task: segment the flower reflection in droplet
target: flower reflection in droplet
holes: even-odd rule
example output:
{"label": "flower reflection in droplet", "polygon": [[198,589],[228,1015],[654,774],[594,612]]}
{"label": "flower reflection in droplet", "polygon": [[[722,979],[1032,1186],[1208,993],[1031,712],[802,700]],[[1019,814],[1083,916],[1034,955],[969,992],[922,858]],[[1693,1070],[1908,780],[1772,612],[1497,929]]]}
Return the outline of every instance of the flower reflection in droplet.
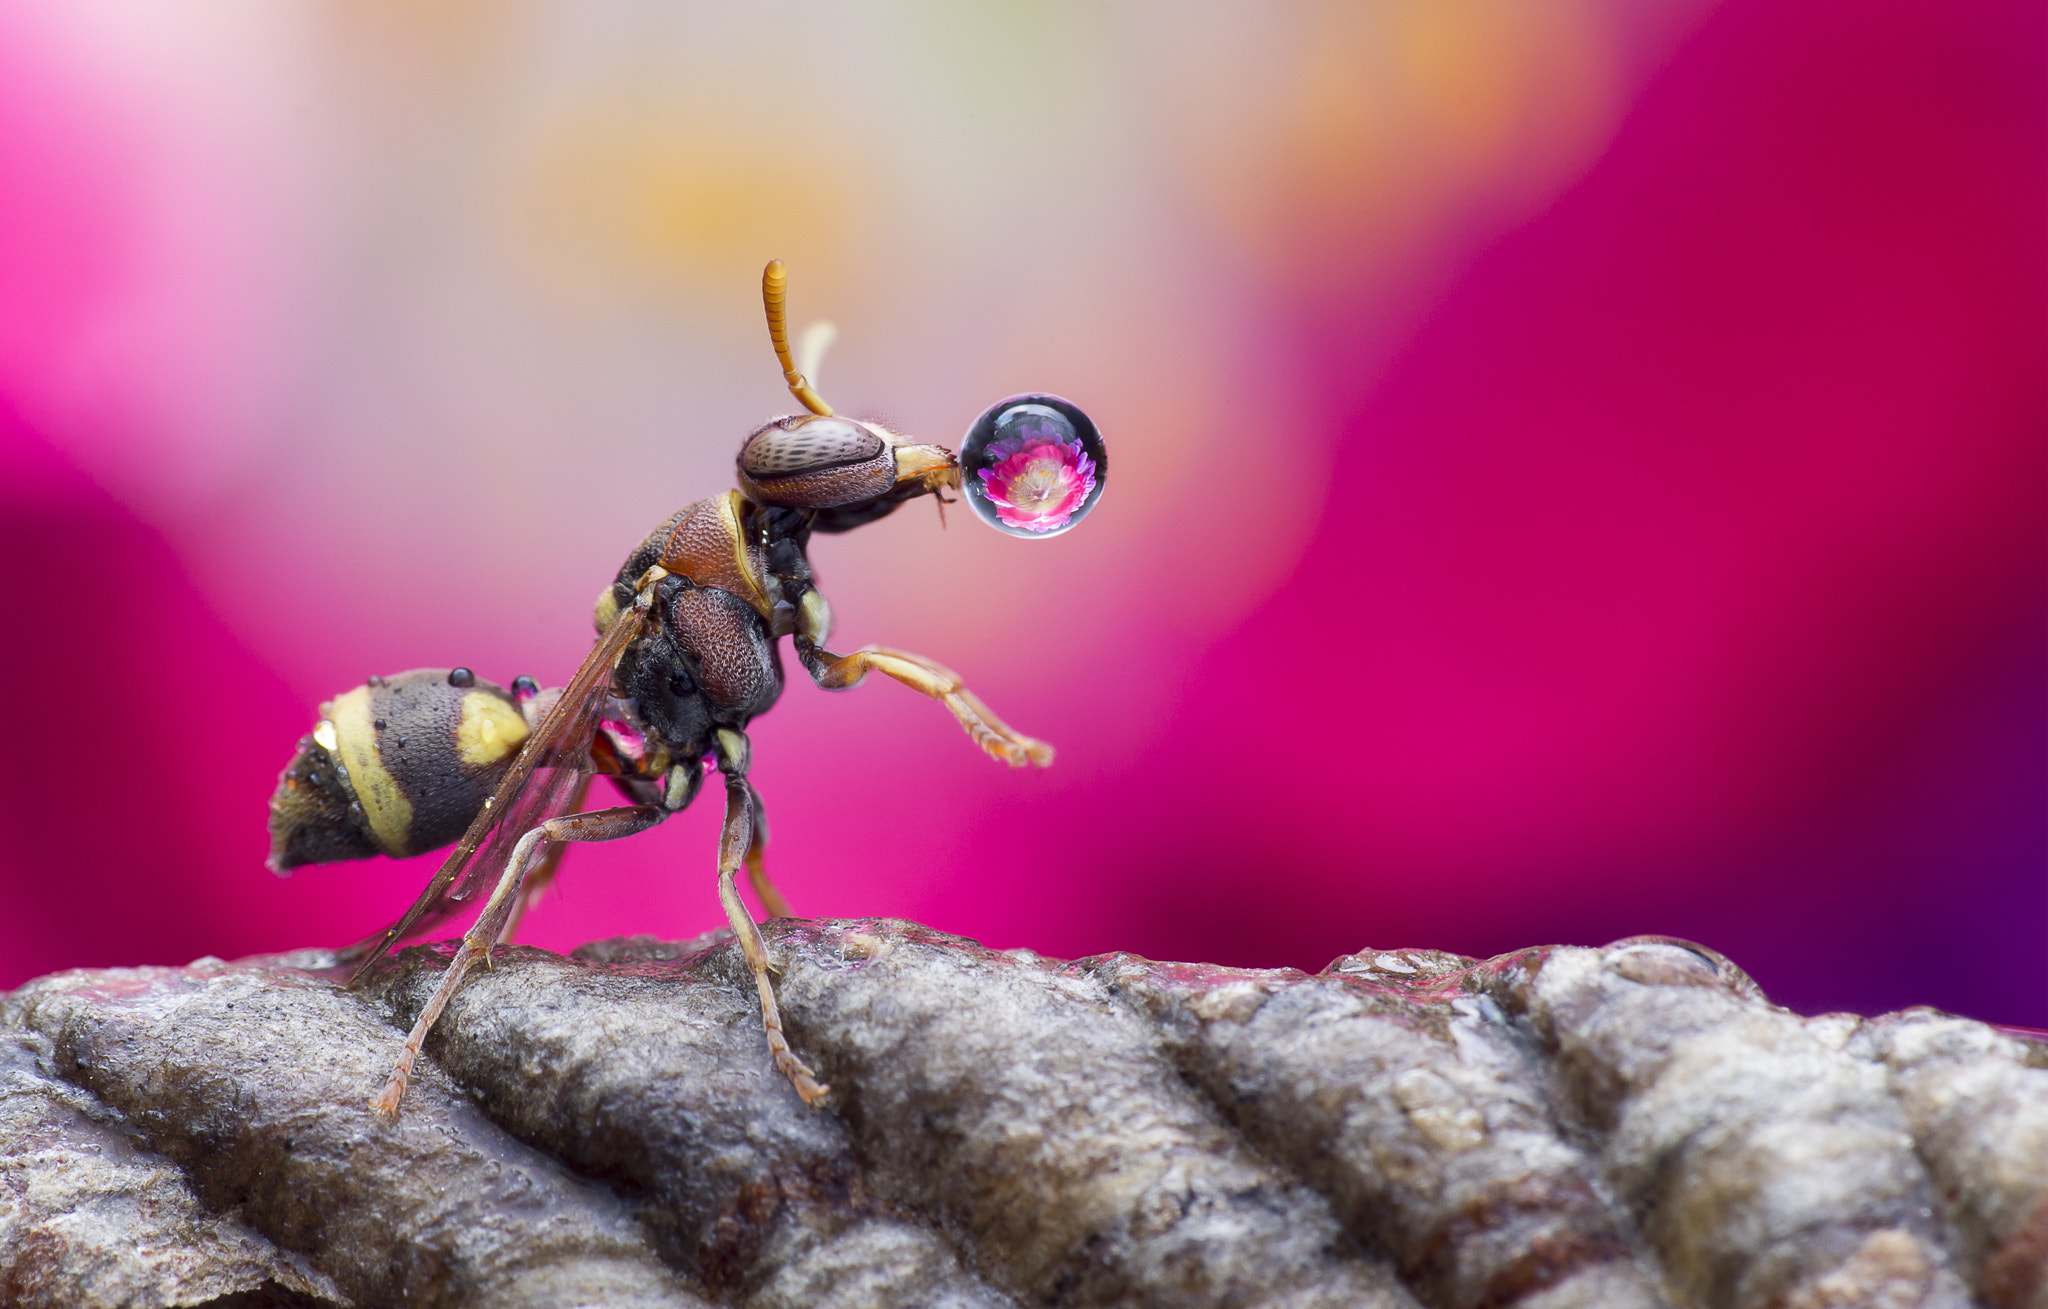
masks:
{"label": "flower reflection in droplet", "polygon": [[1095,487],[1095,465],[1076,439],[1070,444],[1053,435],[1035,435],[991,443],[991,455],[998,460],[995,467],[978,472],[990,499],[1003,522],[1028,531],[1045,532],[1064,526]]}

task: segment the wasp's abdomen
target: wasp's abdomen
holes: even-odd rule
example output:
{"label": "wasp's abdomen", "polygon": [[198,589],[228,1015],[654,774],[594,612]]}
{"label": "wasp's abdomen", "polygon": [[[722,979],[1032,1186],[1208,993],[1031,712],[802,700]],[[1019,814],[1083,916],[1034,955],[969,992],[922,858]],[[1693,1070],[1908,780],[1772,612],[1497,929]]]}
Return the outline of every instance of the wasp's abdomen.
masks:
{"label": "wasp's abdomen", "polygon": [[456,839],[481,810],[531,730],[517,703],[507,691],[462,669],[417,669],[360,685],[323,706],[323,718],[281,776],[270,806],[271,866],[280,873],[298,865],[383,854],[403,856],[437,848]]}

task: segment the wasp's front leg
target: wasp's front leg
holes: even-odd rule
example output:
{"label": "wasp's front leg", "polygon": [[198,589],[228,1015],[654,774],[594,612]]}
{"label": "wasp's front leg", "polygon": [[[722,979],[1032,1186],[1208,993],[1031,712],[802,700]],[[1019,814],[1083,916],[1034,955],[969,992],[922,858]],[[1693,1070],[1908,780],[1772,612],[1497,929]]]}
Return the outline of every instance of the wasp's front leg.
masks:
{"label": "wasp's front leg", "polygon": [[1011,729],[965,687],[958,675],[932,660],[902,651],[872,645],[842,657],[823,649],[799,633],[794,642],[798,655],[819,686],[832,691],[856,685],[870,670],[880,672],[946,705],[973,740],[995,758],[1013,766],[1050,766],[1055,755],[1051,745]]}
{"label": "wasp's front leg", "polygon": [[786,1075],[805,1104],[815,1107],[823,1103],[829,1090],[793,1052],[784,1033],[770,978],[766,949],[756,924],[738,896],[736,874],[754,847],[753,817],[757,802],[745,777],[751,745],[743,733],[722,728],[715,734],[715,754],[718,768],[726,778],[727,804],[718,857],[719,897],[756,982],[767,1043],[776,1066]]}

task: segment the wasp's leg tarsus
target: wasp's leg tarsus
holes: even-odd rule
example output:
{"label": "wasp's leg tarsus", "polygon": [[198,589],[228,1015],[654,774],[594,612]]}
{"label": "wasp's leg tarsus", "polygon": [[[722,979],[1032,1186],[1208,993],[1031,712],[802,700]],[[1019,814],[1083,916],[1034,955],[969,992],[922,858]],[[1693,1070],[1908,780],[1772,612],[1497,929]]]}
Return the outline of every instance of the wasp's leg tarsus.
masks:
{"label": "wasp's leg tarsus", "polygon": [[471,966],[479,959],[487,959],[490,948],[498,940],[518,899],[522,879],[545,845],[579,841],[601,841],[632,835],[658,824],[667,814],[659,805],[641,805],[566,815],[541,824],[522,835],[491,895],[420,1014],[385,1085],[368,1103],[373,1110],[395,1116],[427,1035]]}
{"label": "wasp's leg tarsus", "polygon": [[884,647],[868,647],[841,657],[799,640],[797,651],[818,685],[826,689],[843,689],[857,684],[870,670],[880,672],[946,705],[974,741],[994,757],[1016,768],[1027,764],[1049,767],[1054,757],[1053,746],[1009,728],[947,668],[924,657]]}
{"label": "wasp's leg tarsus", "polygon": [[716,758],[720,771],[726,775],[727,804],[719,849],[719,898],[752,973],[758,993],[765,1036],[773,1060],[808,1106],[819,1107],[830,1091],[793,1052],[784,1033],[771,981],[766,948],[757,925],[739,897],[735,876],[754,847],[753,814],[757,803],[744,776],[750,750],[744,734],[723,728],[716,735]]}

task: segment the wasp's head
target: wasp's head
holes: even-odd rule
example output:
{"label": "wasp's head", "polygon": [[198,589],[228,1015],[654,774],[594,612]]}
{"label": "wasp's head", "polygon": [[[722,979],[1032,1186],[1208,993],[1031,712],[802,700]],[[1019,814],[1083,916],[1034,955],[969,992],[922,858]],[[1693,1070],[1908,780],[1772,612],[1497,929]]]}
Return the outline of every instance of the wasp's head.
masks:
{"label": "wasp's head", "polygon": [[801,414],[773,420],[748,435],[737,457],[738,486],[748,498],[763,506],[815,510],[825,531],[834,520],[853,518],[863,522],[882,516],[907,499],[961,487],[959,462],[950,449],[917,443],[879,424],[832,416]]}
{"label": "wasp's head", "polygon": [[931,493],[947,504],[944,490],[964,491],[977,516],[1008,535],[1045,538],[1069,530],[1091,511],[1104,485],[1106,463],[1101,435],[1085,413],[1059,396],[1033,393],[1009,397],[986,410],[970,429],[958,457],[944,447],[913,442],[879,424],[839,417],[807,379],[832,331],[823,324],[806,333],[808,362],[800,370],[791,353],[785,323],[785,274],[780,261],[771,261],[763,274],[763,296],[771,340],[789,390],[810,412],[772,420],[749,435],[736,458],[741,492],[760,506],[810,511],[814,530],[841,531],[882,517],[907,500]]}

